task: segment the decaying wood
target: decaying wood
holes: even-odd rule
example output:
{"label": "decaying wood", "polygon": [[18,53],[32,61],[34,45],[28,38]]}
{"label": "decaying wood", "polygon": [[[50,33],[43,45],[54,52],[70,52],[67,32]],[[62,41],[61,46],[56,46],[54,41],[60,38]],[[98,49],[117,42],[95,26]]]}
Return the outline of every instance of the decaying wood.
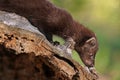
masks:
{"label": "decaying wood", "polygon": [[12,27],[3,23],[4,22],[0,22],[0,80],[95,80],[98,78],[93,74],[92,74],[74,60],[64,55],[66,54],[61,51],[56,49],[56,47],[52,46],[43,35],[25,30],[16,27]]}

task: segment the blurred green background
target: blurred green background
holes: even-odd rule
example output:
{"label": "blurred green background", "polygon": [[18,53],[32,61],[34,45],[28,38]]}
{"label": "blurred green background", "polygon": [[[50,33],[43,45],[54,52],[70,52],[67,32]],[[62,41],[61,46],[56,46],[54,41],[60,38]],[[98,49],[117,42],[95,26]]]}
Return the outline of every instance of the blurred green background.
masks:
{"label": "blurred green background", "polygon": [[[102,77],[100,80],[120,80],[120,0],[51,0],[53,3],[60,7],[65,9],[69,12],[70,12],[74,19],[78,21],[89,28],[89,29],[93,30],[96,34],[99,41],[99,50],[96,57],[96,68],[99,73]],[[74,50],[73,58],[79,62],[81,62],[78,56]],[[59,40],[63,43],[62,39],[58,38],[59,37],[54,37],[54,40]]]}

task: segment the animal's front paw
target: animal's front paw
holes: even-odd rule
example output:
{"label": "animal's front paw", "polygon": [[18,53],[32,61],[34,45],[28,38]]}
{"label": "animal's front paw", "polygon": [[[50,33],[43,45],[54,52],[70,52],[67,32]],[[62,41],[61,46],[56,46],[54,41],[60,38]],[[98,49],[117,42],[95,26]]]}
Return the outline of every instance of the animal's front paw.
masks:
{"label": "animal's front paw", "polygon": [[90,67],[89,69],[91,73],[97,77],[98,78],[99,78],[98,74],[95,68],[96,67]]}
{"label": "animal's front paw", "polygon": [[75,41],[71,38],[67,38],[69,39],[66,39],[66,41],[64,45],[68,48],[72,49],[73,50],[75,45]]}
{"label": "animal's front paw", "polygon": [[64,52],[65,53],[67,54],[64,54],[70,58],[72,58],[72,51],[74,48],[75,43],[73,39],[72,38],[68,38],[68,40],[67,38],[64,44],[65,45],[60,45],[60,43],[56,41],[51,43],[58,49]]}
{"label": "animal's front paw", "polygon": [[64,45],[57,45],[56,48],[64,52],[65,53],[65,57],[66,56],[70,58],[71,58],[72,54],[72,50]]}
{"label": "animal's front paw", "polygon": [[88,72],[92,74],[98,79],[99,77],[97,72],[95,68],[96,67],[88,67],[90,68],[86,67],[85,68]]}

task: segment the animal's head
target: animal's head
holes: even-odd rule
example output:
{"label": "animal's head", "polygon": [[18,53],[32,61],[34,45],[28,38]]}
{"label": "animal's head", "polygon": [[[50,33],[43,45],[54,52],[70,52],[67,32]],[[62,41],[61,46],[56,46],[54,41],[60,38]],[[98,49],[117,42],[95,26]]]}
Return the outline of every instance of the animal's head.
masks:
{"label": "animal's head", "polygon": [[84,64],[88,67],[93,67],[94,66],[95,58],[96,53],[98,49],[98,43],[96,38],[94,37],[92,37],[84,41],[77,43],[76,42],[75,48],[76,50],[79,54]]}

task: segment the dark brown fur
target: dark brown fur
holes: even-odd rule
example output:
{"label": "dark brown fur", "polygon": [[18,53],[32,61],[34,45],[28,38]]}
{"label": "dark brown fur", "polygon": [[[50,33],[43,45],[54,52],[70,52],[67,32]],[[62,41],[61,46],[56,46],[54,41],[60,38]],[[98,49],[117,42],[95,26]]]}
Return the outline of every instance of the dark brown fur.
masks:
{"label": "dark brown fur", "polygon": [[[30,22],[46,35],[46,36],[50,41],[51,39],[53,34],[60,36],[66,40],[68,39],[66,38],[71,38],[76,42],[75,47],[75,49],[79,54],[81,58],[85,65],[89,67],[93,67],[94,65],[94,60],[96,52],[97,52],[98,46],[95,34],[91,31],[85,27],[74,20],[73,19],[71,15],[67,12],[66,11],[55,6],[53,4],[46,0],[0,0],[0,10],[16,13],[27,18]],[[96,39],[95,40],[87,42],[86,41],[92,38]]]}

